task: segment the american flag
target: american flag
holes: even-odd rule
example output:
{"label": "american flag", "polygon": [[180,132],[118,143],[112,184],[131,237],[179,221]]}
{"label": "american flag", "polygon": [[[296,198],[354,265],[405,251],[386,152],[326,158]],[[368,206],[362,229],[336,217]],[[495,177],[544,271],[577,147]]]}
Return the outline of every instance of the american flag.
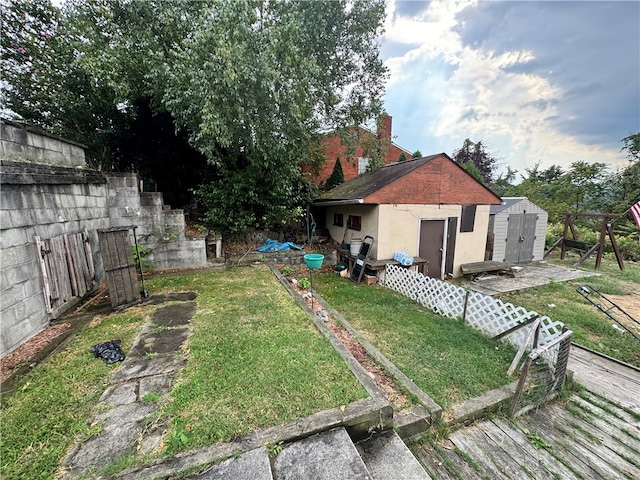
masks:
{"label": "american flag", "polygon": [[640,229],[640,201],[633,205],[630,209],[630,211],[633,218],[635,222],[639,229]]}

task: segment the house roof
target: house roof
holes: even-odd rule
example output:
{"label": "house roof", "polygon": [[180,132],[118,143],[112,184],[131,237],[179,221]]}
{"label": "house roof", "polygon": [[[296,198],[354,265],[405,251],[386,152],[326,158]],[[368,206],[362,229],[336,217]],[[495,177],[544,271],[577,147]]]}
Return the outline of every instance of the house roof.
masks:
{"label": "house roof", "polygon": [[539,206],[532,202],[526,197],[502,197],[502,204],[498,205],[491,205],[490,210],[490,215],[494,215],[499,213],[506,209],[507,209],[518,203],[522,201],[526,201],[535,206],[541,208]]}
{"label": "house roof", "polygon": [[365,174],[346,182],[323,194],[314,201],[313,205],[375,204],[393,203],[402,204],[412,203],[419,204],[497,204],[501,201],[499,197],[459,166],[444,153],[390,164],[373,173]]}

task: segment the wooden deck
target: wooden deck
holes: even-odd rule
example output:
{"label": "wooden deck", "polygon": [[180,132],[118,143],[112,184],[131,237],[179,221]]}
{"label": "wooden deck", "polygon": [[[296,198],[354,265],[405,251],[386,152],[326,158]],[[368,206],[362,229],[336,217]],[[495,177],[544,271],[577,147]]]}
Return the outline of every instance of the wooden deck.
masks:
{"label": "wooden deck", "polygon": [[510,263],[494,261],[484,261],[482,262],[478,262],[463,264],[461,266],[461,271],[463,275],[476,275],[484,273],[496,272],[504,270],[508,270],[516,264]]}
{"label": "wooden deck", "polygon": [[574,379],[589,390],[599,395],[604,396],[627,408],[632,409],[640,416],[640,370],[580,347],[573,344],[571,351],[568,368],[574,372]]}
{"label": "wooden deck", "polygon": [[586,390],[572,396],[565,404],[558,402],[546,406],[533,413],[518,418],[512,423],[504,419],[486,420],[456,431],[448,439],[433,446],[414,446],[413,451],[432,477],[443,480],[454,479],[476,480],[487,479],[632,479],[640,478],[640,419],[626,410]]}

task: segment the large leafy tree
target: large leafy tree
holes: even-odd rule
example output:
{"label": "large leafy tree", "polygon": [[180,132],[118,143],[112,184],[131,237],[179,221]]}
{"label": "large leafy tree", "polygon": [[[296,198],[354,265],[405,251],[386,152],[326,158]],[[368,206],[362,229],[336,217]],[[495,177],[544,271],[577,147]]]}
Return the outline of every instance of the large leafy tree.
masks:
{"label": "large leafy tree", "polygon": [[[488,152],[482,141],[473,142],[469,139],[465,139],[461,148],[455,151],[452,158],[455,162],[462,166],[468,165],[471,172],[479,172],[483,178],[483,183],[488,184],[492,182],[495,170],[497,166],[497,159]],[[470,167],[471,164],[475,167]]]}
{"label": "large leafy tree", "polygon": [[115,136],[122,132],[125,117],[117,107],[115,92],[107,85],[91,75],[80,63],[81,54],[74,46],[81,40],[72,30],[64,15],[47,0],[5,0],[0,10],[2,29],[0,48],[2,83],[0,93],[3,109],[16,113],[31,124],[42,127],[51,132],[85,144],[89,147],[88,154],[95,167],[111,168],[112,147]]}
{"label": "large leafy tree", "polygon": [[[62,58],[62,68],[72,64],[94,84],[109,91],[108,103],[131,122],[135,119],[140,99],[148,99],[148,105],[156,115],[166,111],[173,120],[176,131],[185,131],[190,144],[204,155],[214,168],[213,181],[199,190],[208,211],[207,219],[212,227],[237,231],[251,225],[267,226],[286,219],[311,192],[300,172],[300,163],[315,163],[319,150],[313,148],[322,132],[331,129],[345,131],[376,117],[381,110],[385,73],[376,39],[382,31],[384,8],[383,0],[367,0],[320,2],[272,2],[253,0],[233,2],[222,0],[184,2],[107,0],[75,1],[67,3],[61,18],[69,30],[71,55]],[[11,84],[18,100],[25,88]]]}

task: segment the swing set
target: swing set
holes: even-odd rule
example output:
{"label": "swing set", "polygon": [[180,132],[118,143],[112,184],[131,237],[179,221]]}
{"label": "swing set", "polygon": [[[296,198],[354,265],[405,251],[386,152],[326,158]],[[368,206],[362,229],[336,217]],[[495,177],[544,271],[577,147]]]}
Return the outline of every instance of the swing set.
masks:
{"label": "swing set", "polygon": [[[624,265],[622,256],[619,250],[611,224],[610,220],[620,217],[622,215],[606,214],[568,213],[563,213],[565,218],[563,235],[546,251],[543,258],[546,258],[555,248],[561,247],[561,252],[560,259],[564,259],[568,249],[572,249],[578,251],[581,255],[580,259],[576,262],[575,267],[581,264],[595,252],[596,256],[595,270],[600,267],[601,262],[604,251],[605,239],[608,235],[620,270],[624,270]],[[602,219],[601,224],[599,242],[591,246],[579,240],[579,239],[572,219],[580,217]]]}

